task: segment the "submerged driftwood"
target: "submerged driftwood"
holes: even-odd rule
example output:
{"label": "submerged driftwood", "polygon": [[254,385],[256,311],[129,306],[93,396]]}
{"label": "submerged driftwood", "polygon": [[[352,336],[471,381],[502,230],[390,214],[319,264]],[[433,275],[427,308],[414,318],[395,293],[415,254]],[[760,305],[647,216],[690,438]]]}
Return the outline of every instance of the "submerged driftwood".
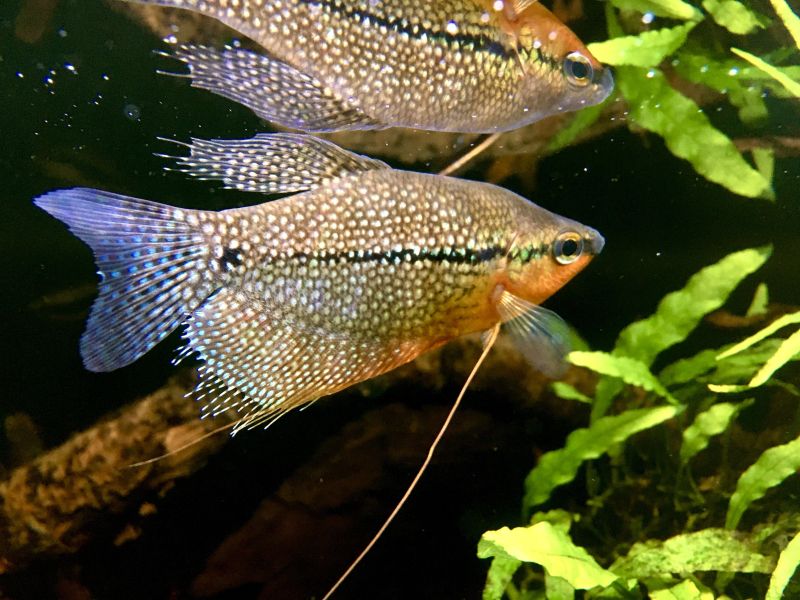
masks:
{"label": "submerged driftwood", "polygon": [[[10,471],[0,485],[0,573],[19,569],[35,558],[73,553],[98,536],[113,539],[115,531],[124,531],[118,541],[131,536],[129,519],[139,520],[153,510],[152,501],[168,492],[174,482],[195,472],[231,438],[224,432],[211,436],[171,456],[142,466],[130,466],[174,451],[226,423],[223,419],[199,420],[197,404],[185,396],[195,384],[193,372],[188,369],[170,380],[159,390],[111,415],[57,447]],[[437,389],[463,381],[476,360],[480,350],[479,340],[471,337],[459,340],[379,378],[362,383],[340,394],[382,395],[395,384],[412,384],[421,388]],[[548,381],[529,368],[508,341],[500,339],[475,381],[472,390],[491,389],[493,393],[524,404],[542,396]],[[570,410],[555,402],[554,411]],[[425,427],[430,428],[443,417],[436,412],[434,423]],[[249,435],[270,435],[260,431]],[[336,397],[323,402],[337,402]]]}

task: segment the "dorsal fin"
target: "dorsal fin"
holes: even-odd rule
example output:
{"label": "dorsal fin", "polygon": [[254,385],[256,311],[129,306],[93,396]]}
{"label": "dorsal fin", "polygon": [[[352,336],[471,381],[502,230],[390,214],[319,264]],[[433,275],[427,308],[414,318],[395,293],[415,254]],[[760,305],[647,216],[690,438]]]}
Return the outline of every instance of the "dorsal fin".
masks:
{"label": "dorsal fin", "polygon": [[189,67],[192,86],[210,91],[246,106],[262,118],[289,128],[311,132],[347,130],[382,129],[387,127],[362,112],[356,105],[340,97],[315,78],[280,60],[240,48],[227,48],[220,50],[204,46],[187,44],[178,46],[171,56],[183,62]]}
{"label": "dorsal fin", "polygon": [[191,144],[187,144],[191,151],[190,156],[176,157],[180,171],[205,180],[222,180],[227,188],[253,192],[270,193],[285,193],[302,191],[314,188],[331,179],[372,170],[390,168],[386,163],[347,151],[328,141],[303,134],[278,133],[274,134],[260,134],[253,138],[245,140],[202,140],[193,138]]}

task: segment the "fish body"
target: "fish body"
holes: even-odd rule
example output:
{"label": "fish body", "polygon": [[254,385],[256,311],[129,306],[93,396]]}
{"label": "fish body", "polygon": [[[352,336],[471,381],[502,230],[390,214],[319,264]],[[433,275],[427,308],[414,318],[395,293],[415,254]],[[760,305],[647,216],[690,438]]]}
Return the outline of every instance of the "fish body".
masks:
{"label": "fish body", "polygon": [[178,46],[174,55],[189,66],[194,86],[207,89],[248,106],[265,119],[307,132],[347,129],[377,129],[394,126],[444,131],[489,133],[517,128],[559,112],[575,110],[602,102],[614,88],[611,73],[598,62],[570,30],[538,2],[468,0],[134,0],[139,2],[188,9],[217,19],[262,45],[269,57],[240,48],[215,49],[201,46]]}
{"label": "fish body", "polygon": [[94,250],[102,283],[80,346],[86,367],[103,372],[131,363],[180,325],[185,324],[186,350],[202,359],[200,391],[209,397],[208,409],[212,414],[232,407],[246,412],[241,426],[249,426],[394,368],[458,336],[490,329],[500,321],[522,320],[528,339],[550,343],[548,327],[535,325],[544,310],[536,306],[574,276],[603,247],[602,237],[594,230],[544,210],[517,195],[493,185],[392,169],[382,163],[352,154],[318,139],[279,134],[242,142],[193,142],[192,156],[182,159],[185,170],[207,178],[221,178],[231,187],[272,191],[308,189],[293,196],[259,205],[216,212],[178,208],[89,189],[58,190],[37,198],[36,204],[65,223]]}

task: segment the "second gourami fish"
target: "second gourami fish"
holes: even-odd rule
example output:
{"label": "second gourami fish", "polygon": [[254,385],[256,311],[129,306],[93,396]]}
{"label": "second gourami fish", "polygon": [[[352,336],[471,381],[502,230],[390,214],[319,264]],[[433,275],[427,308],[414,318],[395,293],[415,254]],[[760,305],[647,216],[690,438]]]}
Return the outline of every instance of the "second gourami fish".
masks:
{"label": "second gourami fish", "polygon": [[241,413],[237,429],[267,422],[286,411],[397,367],[461,335],[492,329],[498,322],[509,322],[529,358],[544,371],[557,372],[563,347],[557,317],[537,306],[577,274],[605,244],[597,231],[543,209],[513,193],[493,185],[391,169],[383,163],[342,150],[327,142],[301,135],[277,134],[241,141],[192,141],[191,155],[181,159],[185,171],[201,177],[223,180],[229,188],[270,193],[305,192],[260,205],[217,212],[179,208],[90,189],[57,190],[35,199],[36,204],[63,222],[94,251],[101,282],[80,346],[85,366],[94,371],[107,371],[130,364],[183,323],[187,351],[202,359],[200,391],[209,399],[205,410],[213,414],[233,407]]}
{"label": "second gourami fish", "polygon": [[517,128],[560,112],[575,110],[602,102],[614,88],[611,72],[598,63],[574,33],[538,2],[520,0],[128,0],[191,10],[217,19],[260,44],[270,56],[238,48],[220,50],[204,46],[180,45],[174,55],[189,66],[192,84],[244,104],[261,117],[287,127],[308,131],[382,128],[396,126],[442,131],[491,133]]}

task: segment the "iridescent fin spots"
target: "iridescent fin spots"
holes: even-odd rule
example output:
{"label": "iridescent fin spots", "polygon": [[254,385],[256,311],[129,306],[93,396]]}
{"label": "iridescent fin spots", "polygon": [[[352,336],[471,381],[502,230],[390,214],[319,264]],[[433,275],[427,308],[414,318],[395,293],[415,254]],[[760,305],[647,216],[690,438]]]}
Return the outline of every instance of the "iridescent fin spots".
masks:
{"label": "iridescent fin spots", "polygon": [[193,87],[205,89],[239,103],[253,110],[259,117],[289,128],[312,132],[344,130],[379,129],[387,127],[366,115],[355,106],[338,97],[316,79],[281,61],[240,48],[226,48],[222,51],[209,47],[197,45],[181,45],[174,51],[173,56],[188,65]]}
{"label": "iridescent fin spots", "polygon": [[48,193],[34,200],[37,205],[69,226],[70,230],[93,249],[100,277],[99,294],[92,307],[86,330],[81,339],[81,354],[86,368],[93,371],[109,371],[132,363],[175,329],[212,291],[210,284],[201,280],[200,273],[207,248],[201,233],[188,224],[194,211],[179,209],[151,202],[90,189],[75,188]]}
{"label": "iridescent fin spots", "polygon": [[328,141],[302,134],[281,133],[277,134],[261,134],[246,140],[208,140],[192,139],[189,156],[175,157],[179,165],[178,170],[203,180],[222,180],[227,188],[250,192],[273,193],[287,193],[307,190],[320,186],[331,179],[377,169],[389,169],[387,163],[347,151]]}
{"label": "iridescent fin spots", "polygon": [[187,322],[185,334],[187,349],[197,354],[204,364],[199,368],[201,379],[197,392],[204,403],[203,414],[213,415],[232,409],[243,414],[234,431],[270,423],[287,411],[392,369],[414,358],[429,348],[420,342],[386,345],[375,339],[359,339],[304,322],[281,305],[272,306],[266,301],[230,288],[223,288],[197,309]]}
{"label": "iridescent fin spots", "polygon": [[507,327],[519,349],[531,365],[549,377],[560,378],[566,370],[567,366],[564,358],[569,351],[569,329],[565,322],[553,312],[504,291],[501,295],[497,307],[502,320]]}

